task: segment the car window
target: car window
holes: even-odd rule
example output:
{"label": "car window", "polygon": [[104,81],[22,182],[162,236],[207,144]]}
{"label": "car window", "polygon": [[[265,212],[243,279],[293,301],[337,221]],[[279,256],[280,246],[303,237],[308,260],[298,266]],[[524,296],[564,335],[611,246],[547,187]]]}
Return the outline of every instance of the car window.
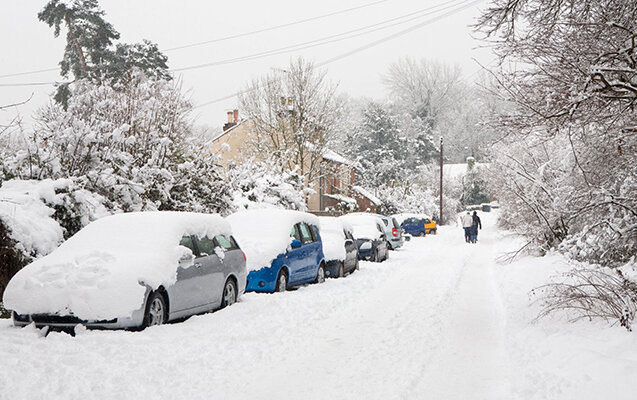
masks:
{"label": "car window", "polygon": [[310,229],[308,225],[304,223],[300,224],[299,223],[302,240],[304,244],[313,242],[312,237]]}
{"label": "car window", "polygon": [[200,252],[201,256],[215,254],[215,243],[209,238],[205,236],[204,237],[196,239],[197,246]]}
{"label": "car window", "polygon": [[401,227],[400,226],[398,223],[397,219],[396,218],[392,218],[392,222],[394,227],[397,228]]}
{"label": "car window", "polygon": [[182,246],[186,247],[192,251],[193,255],[196,255],[197,253],[196,248],[192,240],[191,236],[183,236],[179,244]]}
{"label": "car window", "polygon": [[228,250],[237,249],[238,247],[231,237],[229,238],[223,235],[216,235],[214,239],[218,245],[224,249]]}
{"label": "car window", "polygon": [[301,241],[301,235],[299,231],[298,224],[293,226],[290,236],[297,240]]}
{"label": "car window", "polygon": [[386,227],[387,225],[388,227],[388,220],[383,219],[383,221]]}
{"label": "car window", "polygon": [[316,226],[312,225],[310,225],[312,235],[312,239],[314,242],[318,241],[319,235],[318,229]]}

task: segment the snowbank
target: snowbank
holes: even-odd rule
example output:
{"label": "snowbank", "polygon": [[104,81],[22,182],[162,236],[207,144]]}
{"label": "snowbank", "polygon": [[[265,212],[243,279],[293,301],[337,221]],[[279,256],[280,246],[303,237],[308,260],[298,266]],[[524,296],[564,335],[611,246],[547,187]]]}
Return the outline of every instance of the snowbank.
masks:
{"label": "snowbank", "polygon": [[170,212],[145,212],[114,215],[97,220],[87,226],[60,246],[57,250],[25,267],[14,276],[5,290],[3,300],[6,307],[22,314],[37,313],[58,313],[62,315],[72,314],[82,319],[97,320],[129,316],[143,304],[145,291],[142,282],[154,289],[162,285],[169,286],[175,282],[179,259],[188,249],[178,245],[183,234],[212,237],[219,234],[231,234],[230,225],[218,215]]}
{"label": "snowbank", "polygon": [[344,234],[344,230],[353,231],[351,225],[342,219],[334,217],[319,217],[320,225],[320,231],[325,259],[329,261],[334,260],[345,260],[346,256],[345,245],[344,243],[346,239]]}
{"label": "snowbank", "polygon": [[304,222],[319,226],[319,221],[316,216],[298,211],[274,209],[262,209],[260,210],[250,210],[238,212],[225,218],[231,225],[239,245],[246,255],[246,264],[248,271],[257,270],[270,265],[275,258],[286,251],[292,242],[291,232],[293,227],[296,223]]}
{"label": "snowbank", "polygon": [[381,232],[375,227],[379,222],[381,226],[384,227],[384,222],[380,218],[373,215],[357,214],[349,214],[339,217],[339,218],[350,224],[352,228],[354,237],[357,239],[367,239],[374,240],[380,238]]}

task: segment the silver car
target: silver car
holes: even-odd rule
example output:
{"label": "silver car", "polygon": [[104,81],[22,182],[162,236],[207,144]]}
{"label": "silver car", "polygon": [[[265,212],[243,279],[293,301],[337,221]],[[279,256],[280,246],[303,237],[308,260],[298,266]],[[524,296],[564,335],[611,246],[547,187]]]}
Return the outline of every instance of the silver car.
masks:
{"label": "silver car", "polygon": [[383,220],[384,226],[384,230],[387,242],[390,250],[395,250],[400,247],[404,244],[403,230],[400,225],[396,218],[389,216],[384,216],[379,214],[367,213],[353,213],[358,214],[373,215],[378,217]]}
{"label": "silver car", "polygon": [[245,291],[247,273],[245,256],[231,235],[229,224],[218,215],[170,212],[146,212],[114,215],[93,222],[72,237],[55,251],[27,266],[12,278],[4,293],[4,305],[12,311],[15,326],[23,326],[33,323],[38,327],[48,326],[54,329],[69,330],[80,324],[90,328],[112,329],[123,328],[142,328],[229,306]]}

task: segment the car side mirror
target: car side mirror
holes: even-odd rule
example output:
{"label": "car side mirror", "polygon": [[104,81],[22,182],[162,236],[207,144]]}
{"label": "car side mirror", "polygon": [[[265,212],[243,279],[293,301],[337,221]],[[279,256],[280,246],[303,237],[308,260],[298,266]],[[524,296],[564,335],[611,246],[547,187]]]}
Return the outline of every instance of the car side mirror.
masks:
{"label": "car side mirror", "polygon": [[298,248],[302,246],[302,242],[296,239],[294,239],[291,243],[291,247],[295,249],[296,248]]}
{"label": "car side mirror", "polygon": [[184,266],[185,265],[189,265],[193,263],[195,257],[193,256],[195,255],[190,252],[186,253],[185,253],[180,257],[179,261],[180,265]]}

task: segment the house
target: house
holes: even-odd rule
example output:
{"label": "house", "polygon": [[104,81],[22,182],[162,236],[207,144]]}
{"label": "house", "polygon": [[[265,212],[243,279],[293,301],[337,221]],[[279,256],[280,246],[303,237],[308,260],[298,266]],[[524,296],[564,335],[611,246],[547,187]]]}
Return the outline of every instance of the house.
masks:
{"label": "house", "polygon": [[[320,163],[320,178],[316,181],[311,183],[309,187],[315,191],[307,196],[307,206],[310,211],[320,211],[333,210],[342,211],[367,210],[374,211],[381,202],[366,190],[355,185],[356,164],[332,150],[324,149]],[[255,136],[252,132],[253,125],[249,119],[239,119],[239,110],[234,110],[227,113],[227,120],[220,135],[214,138],[208,143],[211,152],[219,157],[218,162],[223,168],[228,168],[232,165],[250,160],[266,160],[270,154],[260,154],[256,152],[253,143]]]}

